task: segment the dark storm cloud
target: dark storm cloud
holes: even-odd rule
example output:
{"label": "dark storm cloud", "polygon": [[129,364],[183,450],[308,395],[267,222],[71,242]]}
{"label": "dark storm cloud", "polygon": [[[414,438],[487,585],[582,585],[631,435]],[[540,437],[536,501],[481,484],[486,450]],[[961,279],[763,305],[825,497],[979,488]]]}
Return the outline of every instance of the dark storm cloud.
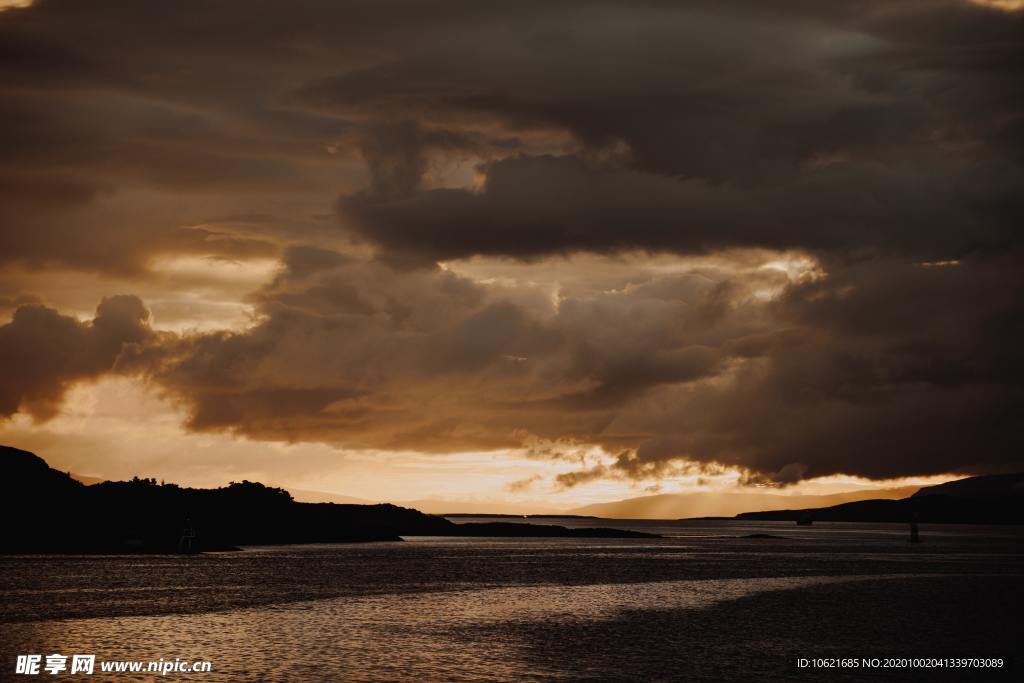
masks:
{"label": "dark storm cloud", "polygon": [[[145,375],[186,409],[192,430],[232,432],[258,439],[322,441],[352,447],[433,451],[528,446],[533,440],[599,445],[616,458],[565,476],[557,482],[565,488],[605,476],[645,479],[671,477],[685,460],[736,465],[753,471],[752,480],[790,483],[797,477],[844,473],[881,477],[953,471],[992,471],[1014,466],[1021,447],[1019,405],[1024,372],[1016,352],[1022,316],[1017,257],[928,266],[898,259],[862,261],[792,283],[778,270],[703,267],[691,272],[644,278],[620,290],[588,290],[553,303],[540,293],[473,282],[440,269],[395,270],[384,264],[302,247],[289,253],[289,268],[259,295],[263,321],[245,332],[150,336],[128,346],[116,361],[117,371]],[[36,306],[24,306],[4,333],[25,329],[28,312],[41,311],[70,329],[52,337],[78,339],[82,324]],[[111,368],[112,354],[90,369],[34,379],[45,389]],[[761,300],[761,291],[783,291],[775,300]],[[33,394],[27,379],[21,392]]]}
{"label": "dark storm cloud", "polygon": [[[3,244],[4,259],[126,269],[160,252],[202,252],[204,245],[166,217],[100,211],[98,201],[122,202],[129,187],[180,193],[294,193],[329,182],[327,147],[366,159],[370,192],[346,191],[339,205],[348,230],[407,261],[478,253],[526,256],[580,250],[613,251],[624,246],[676,251],[743,245],[849,248],[892,244],[948,252],[1006,242],[1008,226],[1020,217],[1020,157],[1023,53],[1018,16],[962,1],[772,3],[771,9],[741,2],[442,3],[428,8],[417,2],[178,3],[50,0],[0,15],[0,79],[7,94],[0,116],[0,188],[8,188],[4,231],[23,235]],[[417,185],[432,160],[457,152],[492,161],[484,193],[422,191]],[[509,203],[521,203],[527,188],[545,199],[506,216]],[[573,152],[563,165],[536,154]]]}
{"label": "dark storm cloud", "polygon": [[901,170],[878,164],[847,164],[805,173],[787,185],[743,189],[696,180],[685,181],[628,169],[592,169],[577,157],[513,157],[486,165],[487,183],[481,192],[445,189],[425,191],[392,202],[359,195],[341,200],[340,209],[363,235],[391,251],[419,255],[428,260],[462,258],[478,254],[526,258],[582,250],[608,253],[631,248],[696,254],[740,245],[782,249],[801,248],[830,252],[869,248],[916,254],[924,258],[952,258],[971,250],[1000,248],[1014,241],[1024,215],[1024,201],[1017,191],[1024,182],[1019,168],[982,165],[937,174],[927,167]]}
{"label": "dark storm cloud", "polygon": [[114,296],[103,300],[97,308],[93,320],[84,323],[42,305],[33,303],[19,306],[10,322],[0,328],[0,417],[8,417],[21,409],[39,419],[51,418],[56,412],[67,388],[74,382],[98,377],[112,370],[126,345],[138,345],[153,339],[148,324],[149,312],[138,298],[131,296]]}
{"label": "dark storm cloud", "polygon": [[775,324],[786,332],[737,339],[726,347],[747,359],[730,381],[716,386],[666,387],[619,414],[616,429],[659,433],[659,440],[638,448],[639,461],[660,462],[673,454],[700,453],[720,462],[742,464],[763,473],[791,473],[797,465],[810,476],[849,471],[876,477],[916,474],[926,464],[930,471],[980,471],[1020,466],[1021,416],[1016,407],[1024,396],[1024,368],[1016,351],[1022,338],[1020,255],[993,260],[966,260],[958,265],[922,266],[899,260],[874,261],[836,269],[826,278],[793,287],[774,306]]}
{"label": "dark storm cloud", "polygon": [[[276,91],[284,89],[282,67],[274,65],[285,50],[284,23],[290,12],[269,13],[261,21],[258,7],[245,7],[251,32],[239,31],[238,3],[197,3],[172,9],[155,2],[63,2],[58,0],[0,13],[0,85],[5,90],[0,115],[0,190],[3,230],[0,240],[0,263],[59,264],[102,271],[139,271],[157,254],[265,255],[273,252],[273,239],[255,240],[236,235],[219,236],[186,228],[222,211],[235,194],[245,194],[252,205],[254,193],[291,199],[310,188],[325,188],[324,145],[346,129],[338,120],[276,107]],[[300,222],[294,215],[280,222]]]}
{"label": "dark storm cloud", "polygon": [[[681,458],[738,465],[785,484],[797,477],[851,472],[880,477],[947,471],[984,471],[1013,462],[1020,444],[1019,417],[1011,409],[1021,397],[1022,368],[1006,339],[1019,338],[1020,300],[1013,258],[936,266],[893,260],[860,263],[794,284],[774,271],[702,271],[661,277],[627,289],[564,298],[555,309],[507,290],[484,287],[439,270],[395,271],[381,264],[337,260],[318,253],[318,268],[282,276],[262,295],[268,320],[247,333],[186,338],[164,349],[147,371],[189,407],[194,429],[228,429],[265,439],[309,438],[366,447],[438,450],[517,446],[527,437],[597,444],[619,455],[609,464],[565,475],[559,482],[568,487],[602,476],[670,477]],[[757,291],[782,287],[786,294],[770,303],[758,300]]]}
{"label": "dark storm cloud", "polygon": [[[244,332],[161,337],[134,349],[119,361],[119,370],[147,375],[188,410],[190,427],[199,430],[228,430],[258,438],[277,440],[312,439],[360,447],[440,451],[520,446],[530,433],[550,439],[578,436],[593,444],[601,429],[625,403],[652,387],[710,377],[721,368],[724,356],[713,348],[716,332],[689,333],[671,318],[674,311],[684,320],[692,304],[712,288],[707,277],[682,279],[626,295],[562,301],[557,310],[544,293],[483,285],[440,269],[395,270],[380,262],[357,260],[306,247],[288,252],[289,266],[259,296],[263,322]],[[728,325],[743,331],[753,323],[732,321]]]}
{"label": "dark storm cloud", "polygon": [[[68,384],[115,369],[146,376],[184,406],[195,430],[225,430],[260,439],[326,441],[347,446],[445,451],[522,445],[524,438],[601,445],[614,458],[563,478],[566,487],[602,476],[662,477],[683,459],[739,465],[775,482],[839,472],[880,476],[1003,469],[1021,461],[1021,349],[1024,93],[1021,15],[960,0],[605,2],[160,2],[48,0],[0,14],[0,140],[0,263],[141,272],[156,254],[280,255],[283,269],[253,297],[260,318],[249,330],[153,336],[144,316],[105,302],[91,324],[27,303],[33,292],[12,291],[0,305],[18,313],[0,332],[14,357],[0,412],[50,416]],[[719,258],[717,265],[629,273],[622,281],[545,291],[530,279],[547,268],[585,269],[589,253],[626,260],[662,253]],[[520,281],[465,277],[436,263],[483,256],[539,269]],[[799,278],[759,264],[798,256],[812,263]],[[480,185],[445,177],[445,168],[476,163]],[[737,250],[773,249],[751,266]],[[327,227],[315,218],[333,206],[339,222]]]}
{"label": "dark storm cloud", "polygon": [[608,251],[631,248],[688,252],[733,246],[794,247],[843,251],[866,247],[951,255],[978,248],[1000,248],[1014,240],[1024,211],[1019,190],[1023,182],[1018,141],[1024,128],[1024,87],[1017,75],[1024,67],[1024,47],[1018,18],[963,3],[861,3],[855,15],[846,3],[829,3],[825,11],[783,3],[777,11],[747,11],[732,5],[639,8],[619,17],[607,5],[575,21],[557,15],[548,28],[459,37],[431,50],[310,84],[299,97],[349,116],[418,116],[422,125],[470,130],[503,125],[508,131],[563,131],[576,143],[575,154],[558,157],[524,154],[485,164],[486,184],[481,192],[434,189],[384,196],[372,192],[343,196],[338,211],[357,234],[387,250],[441,260],[483,253],[527,258],[579,250]]}

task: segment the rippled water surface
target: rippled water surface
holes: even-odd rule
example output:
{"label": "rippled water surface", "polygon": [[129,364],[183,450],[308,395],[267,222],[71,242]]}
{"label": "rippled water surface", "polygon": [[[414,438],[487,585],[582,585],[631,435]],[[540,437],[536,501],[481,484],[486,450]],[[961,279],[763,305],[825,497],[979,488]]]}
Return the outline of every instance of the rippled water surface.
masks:
{"label": "rippled water surface", "polygon": [[[667,535],[653,540],[495,539],[412,538],[402,543],[268,547],[194,557],[160,556],[92,557],[0,557],[0,643],[5,662],[0,678],[9,678],[18,653],[93,653],[100,659],[183,659],[212,661],[213,673],[193,675],[193,680],[439,680],[622,679],[787,680],[804,675],[791,664],[797,656],[950,655],[1016,654],[1019,644],[1005,620],[1020,614],[1024,564],[1024,532],[1012,527],[925,527],[922,545],[909,546],[901,526],[837,524],[801,528],[777,523],[695,522],[621,523]],[[564,524],[594,524],[593,520],[559,520]],[[853,671],[829,679],[860,679]],[[770,534],[782,538],[747,538],[751,534]],[[133,680],[130,674],[115,674],[110,679]]]}

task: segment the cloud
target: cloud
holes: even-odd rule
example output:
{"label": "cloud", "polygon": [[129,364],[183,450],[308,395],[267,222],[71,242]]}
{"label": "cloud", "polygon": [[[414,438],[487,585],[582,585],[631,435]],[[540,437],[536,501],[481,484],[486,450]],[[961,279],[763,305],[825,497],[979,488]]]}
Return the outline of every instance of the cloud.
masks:
{"label": "cloud", "polygon": [[954,265],[927,267],[900,259],[835,266],[830,274],[792,277],[779,269],[738,262],[679,264],[677,272],[635,275],[636,284],[613,290],[587,289],[557,299],[510,284],[481,283],[439,268],[406,270],[303,247],[289,252],[288,267],[258,295],[262,321],[245,331],[153,335],[145,325],[145,310],[136,298],[106,299],[88,325],[33,303],[20,307],[0,336],[19,381],[8,383],[7,414],[21,407],[43,418],[52,413],[68,383],[112,371],[144,376],[185,408],[191,430],[225,431],[267,441],[320,441],[350,448],[446,452],[527,446],[537,457],[588,461],[587,449],[597,447],[617,456],[559,479],[564,487],[606,476],[644,480],[672,478],[696,463],[740,466],[766,482],[790,483],[804,476],[853,473],[880,478],[953,471],[999,470],[1015,465],[1020,446],[1019,419],[1006,407],[1019,402],[1024,374],[1015,350],[1020,316],[1016,257],[965,260]]}
{"label": "cloud", "polygon": [[583,250],[607,253],[627,248],[690,253],[733,247],[805,248],[837,253],[878,248],[947,259],[975,249],[1000,249],[1013,242],[1021,213],[1019,140],[1024,93],[1015,75],[1021,68],[1020,33],[1004,14],[962,3],[830,3],[828,8],[812,8],[806,3],[777,3],[770,12],[738,5],[632,6],[628,14],[604,6],[571,23],[572,12],[552,10],[545,30],[530,16],[512,19],[515,30],[487,33],[490,18],[477,18],[481,30],[309,84],[295,96],[320,110],[355,119],[414,118],[419,128],[398,128],[389,137],[397,146],[415,130],[450,136],[503,131],[520,137],[517,155],[480,153],[486,181],[481,190],[421,188],[415,179],[426,163],[422,144],[415,165],[406,165],[401,194],[344,193],[338,203],[339,217],[357,236],[392,254],[429,261],[484,254],[529,258]]}
{"label": "cloud", "polygon": [[[687,252],[743,245],[845,249],[876,245],[947,255],[976,247],[1005,245],[1020,214],[1022,103],[1020,34],[1013,14],[964,1],[780,2],[767,9],[740,2],[502,3],[449,2],[428,11],[414,2],[375,3],[316,0],[248,6],[233,2],[196,2],[173,14],[157,2],[107,3],[84,10],[75,1],[55,0],[2,14],[0,32],[6,55],[0,77],[10,97],[0,117],[0,184],[7,228],[0,246],[3,261],[142,272],[156,254],[228,254],[308,240],[324,229],[313,220],[339,192],[346,231],[413,262],[478,253],[525,257],[581,250],[608,252],[630,247]],[[481,195],[423,188],[424,174],[455,157],[485,164],[488,184]],[[274,213],[286,206],[289,214],[254,235],[211,236],[185,228],[231,213]]]}
{"label": "cloud", "polygon": [[103,299],[97,308],[94,319],[84,323],[39,304],[24,304],[17,308],[10,322],[0,327],[0,376],[4,377],[0,390],[0,417],[8,417],[21,409],[37,419],[47,419],[55,415],[64,394],[72,383],[95,378],[112,371],[126,346],[143,344],[153,337],[148,325],[149,312],[137,297],[122,295]]}
{"label": "cloud", "polygon": [[[486,165],[486,183],[480,192],[450,189],[428,190],[392,201],[361,194],[341,199],[338,209],[359,235],[391,252],[421,257],[428,262],[482,255],[535,259],[546,255],[585,250],[601,253],[640,249],[681,253],[705,253],[735,247],[800,248],[831,253],[867,249],[919,254],[924,258],[954,258],[970,250],[999,248],[1013,239],[1014,221],[1024,207],[1011,191],[1021,177],[998,177],[994,169],[982,167],[939,178],[927,168],[912,176],[881,166],[846,165],[812,172],[783,186],[743,190],[699,180],[683,181],[633,169],[591,169],[579,157],[514,157]],[[1000,204],[1006,216],[995,216],[982,226],[968,204]]]}
{"label": "cloud", "polygon": [[[1010,468],[1020,462],[1021,345],[1024,101],[1019,15],[967,0],[835,2],[653,2],[381,3],[300,0],[290,3],[195,2],[169,9],[164,3],[50,1],[0,13],[6,105],[0,115],[0,267],[5,268],[0,308],[15,313],[0,330],[4,375],[0,412],[52,416],[69,384],[113,372],[142,377],[182,407],[190,430],[230,432],[251,439],[435,452],[523,447],[536,456],[570,460],[595,448],[608,456],[599,468],[587,460],[562,485],[588,477],[671,478],[687,463],[736,465],[774,483],[840,472],[879,477]],[[191,331],[182,312],[175,333],[153,331],[139,299],[105,299],[89,323],[42,305],[70,272],[90,272],[96,292],[131,277],[157,313],[183,288],[223,309],[247,305],[243,324]],[[281,263],[247,294],[158,266],[207,257]]]}
{"label": "cloud", "polygon": [[530,490],[534,484],[543,479],[542,475],[534,475],[529,477],[509,482],[504,489],[510,493],[521,493]]}
{"label": "cloud", "polygon": [[556,475],[555,480],[557,484],[565,488],[570,488],[604,478],[608,473],[607,468],[603,465],[599,464],[587,469],[575,471],[567,472]]}
{"label": "cloud", "polygon": [[[899,258],[838,266],[826,275],[791,276],[779,269],[744,262],[679,263],[677,272],[635,275],[636,284],[613,290],[587,289],[556,301],[513,284],[481,283],[439,268],[407,270],[305,248],[290,251],[288,268],[259,294],[262,322],[244,331],[149,337],[138,341],[118,360],[117,371],[144,375],[185,408],[191,430],[230,432],[260,440],[326,442],[349,448],[446,452],[526,447],[539,458],[578,460],[586,466],[558,481],[567,487],[602,476],[646,480],[672,478],[698,464],[739,466],[764,482],[791,483],[802,477],[849,473],[881,478],[953,471],[1001,470],[1015,465],[1020,445],[1019,419],[1005,408],[1021,399],[1022,371],[1012,340],[1018,338],[1017,258],[967,259],[955,265],[928,268]],[[617,454],[595,466],[587,448]]]}
{"label": "cloud", "polygon": [[671,454],[701,453],[703,459],[742,465],[760,473],[781,472],[794,461],[805,465],[808,476],[851,471],[873,477],[898,476],[927,467],[932,471],[975,471],[1019,466],[1020,421],[1005,409],[1022,398],[1021,365],[1014,351],[1021,334],[1014,321],[1020,316],[1018,257],[993,260],[969,260],[946,268],[925,268],[899,260],[856,265],[834,270],[829,276],[790,287],[774,306],[777,325],[787,332],[734,340],[728,345],[746,360],[718,382],[661,388],[619,415],[613,427],[624,431],[657,432],[665,446],[649,453],[641,446],[637,456],[657,463]]}

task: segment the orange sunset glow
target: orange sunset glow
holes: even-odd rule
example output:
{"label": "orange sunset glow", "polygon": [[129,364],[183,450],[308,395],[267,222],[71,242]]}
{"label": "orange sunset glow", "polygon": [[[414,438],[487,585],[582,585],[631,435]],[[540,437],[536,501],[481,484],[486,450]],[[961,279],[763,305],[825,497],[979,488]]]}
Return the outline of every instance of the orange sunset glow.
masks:
{"label": "orange sunset glow", "polygon": [[[245,477],[328,499],[415,502],[436,512],[550,512],[667,494],[703,495],[711,514],[735,512],[730,495],[794,496],[894,490],[1012,468],[1020,455],[1020,423],[1004,408],[1020,397],[1014,352],[1020,271],[1015,228],[1017,161],[1010,144],[1020,126],[1020,103],[1001,70],[973,82],[965,74],[1011,49],[1013,1],[875,4],[861,13],[814,11],[804,20],[648,8],[619,23],[599,12],[583,21],[470,10],[460,31],[439,14],[425,33],[382,17],[355,23],[343,8],[323,9],[331,40],[292,17],[255,22],[233,43],[215,37],[237,17],[224,6],[168,16],[163,29],[135,30],[142,9],[92,13],[67,2],[4,2],[3,32],[20,51],[7,65],[3,224],[0,248],[0,441],[45,454],[52,466],[92,480],[150,477],[206,487]],[[943,57],[955,21],[970,22],[986,52],[963,37],[962,63]]]}

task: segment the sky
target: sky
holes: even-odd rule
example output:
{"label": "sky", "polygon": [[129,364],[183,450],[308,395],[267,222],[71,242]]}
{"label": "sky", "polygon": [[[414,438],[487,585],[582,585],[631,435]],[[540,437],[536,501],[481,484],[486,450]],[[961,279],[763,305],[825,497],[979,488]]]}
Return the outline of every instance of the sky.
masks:
{"label": "sky", "polygon": [[209,487],[244,478],[377,500],[442,499],[512,511],[561,509],[653,493],[760,490],[797,494],[904,485],[1022,469],[1024,349],[1024,2],[1001,0],[566,1],[256,0],[21,0],[0,2],[0,440],[36,452],[60,469],[105,478],[144,476]]}

